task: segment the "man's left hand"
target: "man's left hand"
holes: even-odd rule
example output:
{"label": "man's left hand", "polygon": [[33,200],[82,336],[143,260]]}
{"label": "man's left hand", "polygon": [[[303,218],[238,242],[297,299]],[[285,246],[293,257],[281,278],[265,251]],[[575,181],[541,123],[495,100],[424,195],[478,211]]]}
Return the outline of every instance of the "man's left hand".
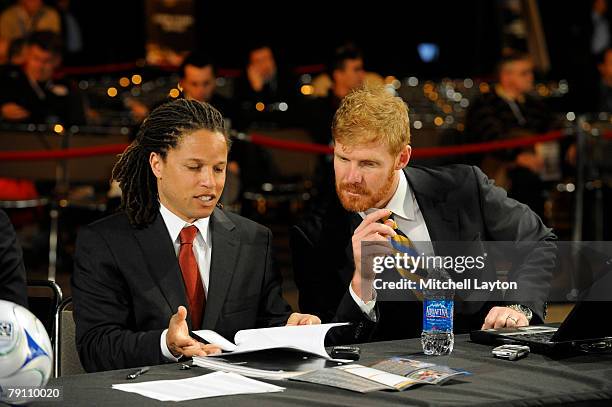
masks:
{"label": "man's left hand", "polygon": [[512,328],[522,326],[528,326],[529,322],[523,313],[507,307],[493,307],[489,312],[485,319],[484,323],[480,329],[501,328],[505,327]]}
{"label": "man's left hand", "polygon": [[287,321],[287,326],[306,325],[316,325],[321,324],[321,320],[317,316],[309,314],[292,313]]}

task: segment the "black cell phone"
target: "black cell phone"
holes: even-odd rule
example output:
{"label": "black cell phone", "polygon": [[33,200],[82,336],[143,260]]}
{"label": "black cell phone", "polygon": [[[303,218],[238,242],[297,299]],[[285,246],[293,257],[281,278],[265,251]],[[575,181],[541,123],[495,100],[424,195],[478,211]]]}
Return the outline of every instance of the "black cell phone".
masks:
{"label": "black cell phone", "polygon": [[338,359],[359,360],[360,356],[360,348],[356,346],[334,346],[331,351],[331,355],[334,359]]}

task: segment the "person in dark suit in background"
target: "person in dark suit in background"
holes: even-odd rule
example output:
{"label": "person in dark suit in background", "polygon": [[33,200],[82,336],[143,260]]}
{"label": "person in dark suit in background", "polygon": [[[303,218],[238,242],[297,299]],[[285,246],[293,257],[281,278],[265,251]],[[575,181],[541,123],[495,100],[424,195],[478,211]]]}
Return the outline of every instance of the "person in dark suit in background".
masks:
{"label": "person in dark suit in background", "polygon": [[[393,212],[396,225],[415,245],[418,252],[440,255],[438,241],[551,241],[557,238],[527,206],[507,197],[503,189],[497,187],[476,167],[460,165],[430,169],[415,166],[407,167],[411,154],[408,109],[405,103],[382,88],[361,88],[345,97],[335,115],[332,130],[335,145],[334,160],[336,195],[331,199],[314,206],[314,210],[290,231],[296,284],[299,290],[300,310],[315,313],[324,321],[350,321],[355,323],[331,340],[335,342],[362,342],[370,340],[388,340],[418,336],[421,328],[422,305],[416,301],[376,301],[372,270],[362,270],[362,242],[386,242],[397,234],[389,220],[381,222]],[[555,257],[554,244],[536,248],[507,278],[511,281],[521,281],[522,293],[508,293],[501,307],[490,304],[457,304],[457,315],[454,328],[460,332],[482,327],[486,328],[523,325],[544,321],[547,294]]]}
{"label": "person in dark suit in background", "polygon": [[230,339],[238,330],[269,326],[321,323],[316,316],[293,313],[281,294],[280,277],[274,268],[271,253],[271,232],[266,228],[242,217],[224,211],[216,205],[224,187],[228,142],[222,115],[210,105],[192,100],[180,99],[157,107],[144,122],[135,140],[121,156],[113,171],[113,178],[119,182],[122,190],[122,211],[81,229],[78,237],[72,281],[77,348],[84,367],[88,372],[156,364],[219,351],[215,345],[205,345],[190,337],[189,330],[211,329]]}
{"label": "person in dark suit in background", "polygon": [[[472,100],[465,119],[465,133],[471,138],[470,142],[483,142],[523,137],[543,133],[557,127],[553,113],[544,102],[531,94],[534,84],[533,62],[527,54],[513,51],[503,56],[498,65],[498,83],[488,92],[482,94]],[[539,175],[544,168],[544,160],[533,147],[500,150],[490,153],[484,154],[479,165],[488,176],[507,189],[509,196],[526,204],[541,217],[544,213],[545,193],[545,186]]]}
{"label": "person in dark suit in background", "polygon": [[61,37],[53,32],[42,31],[33,33],[27,40],[23,65],[17,69],[9,69],[0,79],[0,119],[7,122],[16,123],[35,123],[52,124],[61,123],[67,125],[86,123],[83,101],[79,92],[70,83],[55,80],[54,75],[61,62]]}
{"label": "person in dark suit in background", "polygon": [[28,308],[26,277],[26,273],[23,261],[21,249],[18,244],[15,231],[6,212],[0,209],[0,299],[13,302]]}

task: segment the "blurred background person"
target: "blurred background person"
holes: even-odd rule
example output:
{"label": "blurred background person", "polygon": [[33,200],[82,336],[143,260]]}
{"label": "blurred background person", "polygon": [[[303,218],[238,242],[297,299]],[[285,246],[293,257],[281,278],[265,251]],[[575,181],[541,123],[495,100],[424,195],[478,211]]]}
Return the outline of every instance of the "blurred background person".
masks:
{"label": "blurred background person", "polygon": [[279,67],[271,46],[264,42],[255,42],[248,49],[244,74],[236,81],[234,89],[234,99],[238,102],[240,110],[240,116],[234,119],[234,127],[240,130],[245,130],[249,128],[277,128],[292,124],[291,110],[287,114],[287,109],[280,108],[282,102],[291,109],[297,92],[297,82],[294,77]]}
{"label": "blurred background person", "polygon": [[597,67],[599,74],[599,79],[597,97],[595,100],[596,102],[592,107],[591,111],[612,113],[612,48],[607,48],[600,53],[597,60]]}
{"label": "blurred background person", "polygon": [[[530,94],[533,89],[534,80],[533,63],[527,54],[513,51],[501,59],[498,66],[498,83],[493,86],[490,92],[486,92],[472,100],[465,119],[465,131],[472,142],[483,142],[503,139],[518,138],[548,131],[554,126],[554,115],[544,103]],[[544,186],[539,174],[544,169],[544,161],[532,147],[498,151],[485,155],[480,162],[483,171],[498,184],[506,188],[510,196],[526,204],[539,215],[543,216],[545,198],[543,194]]]}
{"label": "blurred background person", "polygon": [[206,102],[212,105],[220,111],[228,121],[228,128],[232,127],[232,119],[236,114],[232,101],[216,92],[216,68],[211,58],[205,54],[196,52],[188,55],[184,60],[179,69],[180,80],[179,83],[184,98],[196,100],[202,102]]}
{"label": "blurred background person", "polygon": [[37,31],[51,31],[59,34],[61,31],[61,22],[60,17],[57,11],[51,7],[44,5],[43,0],[18,0],[16,4],[6,9],[0,16],[0,62],[5,61],[7,56],[7,51],[11,41],[18,38],[25,38],[30,34]]}
{"label": "blurred background person", "polygon": [[7,75],[0,79],[0,86],[3,90],[0,94],[0,113],[3,121],[54,124],[58,123],[69,124],[80,124],[85,122],[83,102],[77,91],[71,88],[69,84],[54,80],[54,75],[61,62],[61,40],[58,34],[48,31],[41,31],[32,34],[28,39],[25,51],[25,56],[23,64],[20,69],[10,70]]}

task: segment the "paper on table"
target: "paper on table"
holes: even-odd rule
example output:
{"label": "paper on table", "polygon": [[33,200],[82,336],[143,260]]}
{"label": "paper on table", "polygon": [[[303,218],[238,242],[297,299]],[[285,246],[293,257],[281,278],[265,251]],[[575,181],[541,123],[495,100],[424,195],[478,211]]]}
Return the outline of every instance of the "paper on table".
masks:
{"label": "paper on table", "polygon": [[241,376],[235,373],[217,372],[212,373],[185,379],[171,380],[164,380],[136,383],[114,384],[111,388],[123,391],[136,393],[144,396],[162,401],[182,401],[195,399],[228,395],[279,392],[285,388]]}
{"label": "paper on table", "polygon": [[402,390],[419,383],[419,381],[417,380],[371,368],[356,364],[351,364],[353,365],[339,366],[335,368],[370,380],[375,382],[398,390]]}
{"label": "paper on table", "polygon": [[233,372],[244,376],[261,378],[275,380],[283,380],[297,376],[304,372],[298,371],[266,370],[253,368],[223,361],[223,359],[210,357],[200,357],[196,356],[192,358],[194,365],[217,371]]}
{"label": "paper on table", "polygon": [[234,340],[235,344],[231,343],[215,332],[210,330],[205,330],[193,331],[196,335],[208,342],[220,345],[221,349],[233,354],[244,353],[262,350],[280,348],[293,349],[317,355],[327,359],[332,359],[327,352],[324,345],[325,336],[330,328],[345,325],[349,323],[327,323],[329,324],[289,326],[242,330],[236,333]]}

